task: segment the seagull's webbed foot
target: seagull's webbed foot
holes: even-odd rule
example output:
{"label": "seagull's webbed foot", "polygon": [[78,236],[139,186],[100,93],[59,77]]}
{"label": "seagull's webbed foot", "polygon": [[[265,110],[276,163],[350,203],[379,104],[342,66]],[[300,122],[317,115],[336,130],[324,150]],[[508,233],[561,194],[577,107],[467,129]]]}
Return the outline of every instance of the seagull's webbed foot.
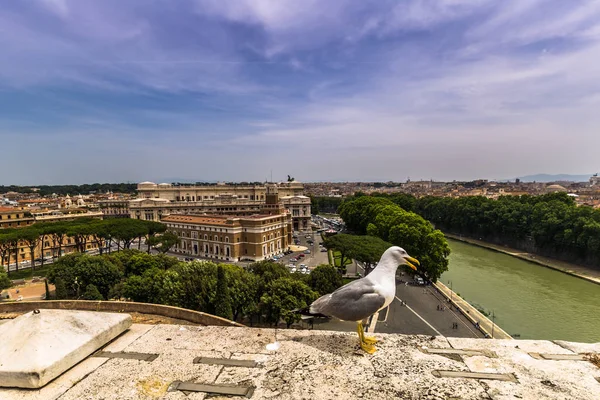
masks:
{"label": "seagull's webbed foot", "polygon": [[371,344],[369,344],[365,342],[361,342],[360,346],[362,350],[363,350],[369,354],[374,354],[377,350],[375,346]]}
{"label": "seagull's webbed foot", "polygon": [[363,342],[366,344],[371,345],[373,345],[379,342],[378,341],[376,338],[372,337],[363,336]]}
{"label": "seagull's webbed foot", "polygon": [[374,345],[377,341],[375,338],[365,337],[364,332],[364,330],[361,322],[359,322],[357,328],[357,332],[359,337],[361,349],[368,353],[368,354],[372,354],[376,352],[377,349],[376,349]]}

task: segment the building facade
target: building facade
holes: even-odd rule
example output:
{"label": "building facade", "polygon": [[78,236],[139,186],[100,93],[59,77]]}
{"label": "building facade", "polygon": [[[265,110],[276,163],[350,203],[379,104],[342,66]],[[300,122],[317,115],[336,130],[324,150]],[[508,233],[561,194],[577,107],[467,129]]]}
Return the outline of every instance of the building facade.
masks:
{"label": "building facade", "polygon": [[311,229],[311,200],[309,197],[302,195],[295,195],[291,196],[286,196],[279,198],[285,208],[291,212],[293,224],[293,229],[297,231],[307,231]]}
{"label": "building facade", "polygon": [[287,212],[282,214],[268,215],[237,216],[217,215],[171,215],[163,218],[162,222],[166,224],[168,229],[179,236],[180,241],[172,250],[178,253],[227,261],[260,261],[281,253],[289,248],[292,239],[291,222],[291,216]]}
{"label": "building facade", "polygon": [[[83,218],[102,219],[103,215],[101,211],[90,212],[86,210],[73,209],[61,211],[57,210],[37,211],[32,211],[16,208],[0,208],[0,228],[23,228],[38,222],[52,223],[57,222],[71,221]],[[16,263],[20,264],[44,257],[44,258],[57,257],[76,251],[76,244],[74,239],[65,235],[59,243],[54,240],[50,235],[42,235],[33,249],[33,255],[31,249],[25,241],[19,241],[14,248],[12,248],[9,256],[8,251],[3,254],[3,258],[0,261],[0,266],[6,266],[10,263],[12,265]],[[98,244],[90,237],[85,244],[86,251],[90,250],[94,250],[98,248]]]}
{"label": "building facade", "polygon": [[[250,216],[261,212],[267,202],[268,195],[277,194],[279,200],[292,215],[294,229],[303,231],[310,230],[310,199],[303,195],[304,185],[299,182],[293,181],[275,184],[253,185],[245,185],[219,184],[202,186],[198,185],[187,185],[157,184],[150,182],[143,182],[138,185],[138,198],[127,202],[127,211],[130,218],[159,221],[169,215],[209,214],[214,215]],[[112,203],[108,201],[102,203],[101,207],[106,217],[124,213],[122,203]]]}
{"label": "building facade", "polygon": [[34,219],[32,214],[27,210],[19,208],[9,207],[0,207],[0,229],[7,228],[19,228],[23,227],[28,226],[34,223]]}
{"label": "building facade", "polygon": [[176,245],[173,251],[185,254],[227,261],[260,261],[282,253],[289,248],[292,238],[292,218],[290,213],[279,200],[276,187],[269,187],[265,193],[265,202],[261,207],[258,214],[248,215],[170,215],[162,217],[161,222],[167,225],[167,229],[179,236],[180,240]]}

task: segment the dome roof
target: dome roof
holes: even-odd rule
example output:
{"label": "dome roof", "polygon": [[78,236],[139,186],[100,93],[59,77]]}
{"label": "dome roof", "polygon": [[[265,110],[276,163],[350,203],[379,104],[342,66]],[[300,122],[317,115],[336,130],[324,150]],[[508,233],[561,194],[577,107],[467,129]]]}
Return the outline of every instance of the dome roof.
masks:
{"label": "dome roof", "polygon": [[566,188],[562,186],[557,184],[553,184],[546,187],[546,190],[551,191],[562,191],[566,192],[567,190]]}
{"label": "dome roof", "polygon": [[143,182],[139,183],[139,185],[156,185],[156,183],[148,181]]}

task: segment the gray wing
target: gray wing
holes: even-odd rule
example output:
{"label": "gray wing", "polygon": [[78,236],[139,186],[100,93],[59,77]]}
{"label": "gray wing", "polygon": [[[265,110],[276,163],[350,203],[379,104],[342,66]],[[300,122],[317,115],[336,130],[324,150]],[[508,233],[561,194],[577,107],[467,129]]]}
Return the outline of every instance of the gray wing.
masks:
{"label": "gray wing", "polygon": [[385,304],[385,297],[375,292],[373,285],[371,282],[363,278],[352,282],[343,286],[332,293],[321,297],[313,302],[310,307],[310,312],[323,314],[347,321],[360,321],[370,316],[379,310]]}

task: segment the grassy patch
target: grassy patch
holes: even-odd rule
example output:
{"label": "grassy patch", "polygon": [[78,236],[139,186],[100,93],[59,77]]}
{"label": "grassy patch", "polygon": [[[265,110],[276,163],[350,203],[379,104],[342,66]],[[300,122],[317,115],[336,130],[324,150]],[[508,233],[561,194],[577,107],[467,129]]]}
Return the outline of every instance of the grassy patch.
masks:
{"label": "grassy patch", "polygon": [[[334,264],[336,267],[340,267],[341,265],[341,253],[338,251],[334,251],[330,252],[333,253]],[[346,259],[344,265],[347,265],[352,264],[352,260],[350,259]]]}
{"label": "grassy patch", "polygon": [[25,269],[21,269],[17,272],[12,270],[9,275],[9,279],[13,280],[22,279],[29,279],[33,276],[46,277],[49,272],[52,265],[47,264],[42,268],[36,266],[34,271],[30,268]]}

